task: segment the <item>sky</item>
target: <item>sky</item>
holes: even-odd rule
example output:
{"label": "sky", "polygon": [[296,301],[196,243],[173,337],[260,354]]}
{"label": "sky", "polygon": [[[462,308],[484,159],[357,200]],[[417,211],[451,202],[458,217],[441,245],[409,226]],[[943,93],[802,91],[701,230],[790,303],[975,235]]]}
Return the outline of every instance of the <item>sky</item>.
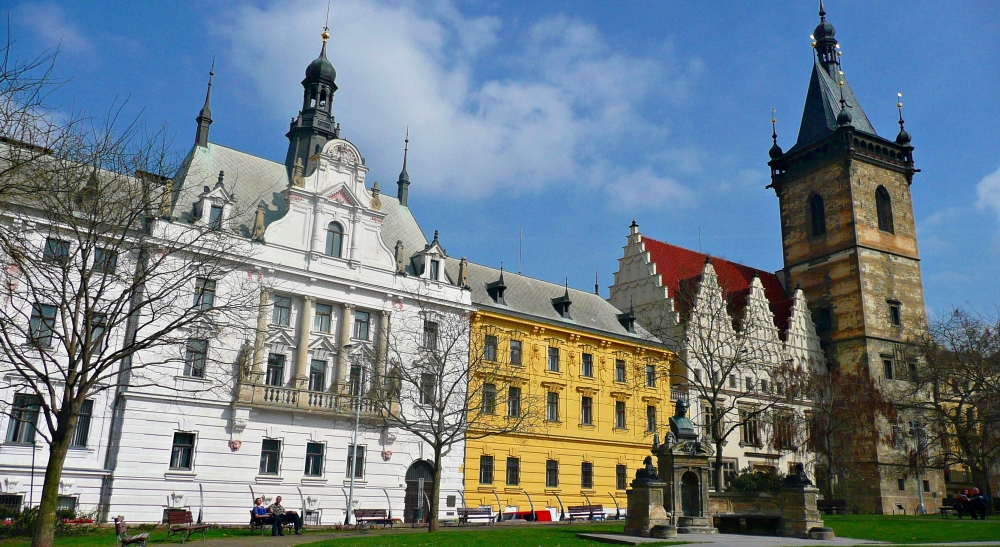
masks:
{"label": "sky", "polygon": [[[596,273],[605,298],[633,218],[645,235],[773,272],[782,266],[777,198],[767,186],[772,107],[776,111],[778,142],[787,150],[795,142],[813,58],[809,37],[819,19],[815,2],[722,2],[434,1],[332,0],[328,54],[338,73],[334,110],[343,137],[358,145],[383,192],[394,192],[407,126],[409,131],[410,206],[427,235],[438,229],[449,255],[513,271],[591,291]],[[55,75],[67,81],[52,98],[57,108],[102,114],[117,103],[152,127],[165,124],[178,157],[191,148],[210,66],[215,57],[210,141],[278,161],[286,156],[288,123],[300,107],[303,70],[319,52],[328,3],[324,1],[127,2],[123,1],[14,2],[8,7],[15,53],[24,57],[59,49]],[[927,309],[934,316],[958,305],[987,311],[1000,305],[1000,126],[1000,2],[828,0],[825,8],[842,47],[844,72],[875,129],[890,140],[898,132],[896,102],[899,91],[918,169],[912,188]]]}

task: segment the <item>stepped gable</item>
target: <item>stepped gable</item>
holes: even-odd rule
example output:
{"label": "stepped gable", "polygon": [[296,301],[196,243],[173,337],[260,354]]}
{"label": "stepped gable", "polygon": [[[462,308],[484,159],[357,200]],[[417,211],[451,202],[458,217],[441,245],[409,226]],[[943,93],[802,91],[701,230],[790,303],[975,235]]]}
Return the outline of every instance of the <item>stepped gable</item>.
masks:
{"label": "stepped gable", "polygon": [[700,280],[706,260],[710,260],[717,275],[719,284],[722,288],[731,313],[738,312],[742,309],[751,290],[750,284],[755,276],[759,278],[762,284],[777,326],[783,339],[786,331],[793,303],[786,293],[778,277],[773,273],[715,257],[643,236],[642,241],[661,278],[662,285],[667,287],[669,296],[675,300],[675,308],[683,318],[687,318],[689,304],[676,296],[683,294],[692,294]]}

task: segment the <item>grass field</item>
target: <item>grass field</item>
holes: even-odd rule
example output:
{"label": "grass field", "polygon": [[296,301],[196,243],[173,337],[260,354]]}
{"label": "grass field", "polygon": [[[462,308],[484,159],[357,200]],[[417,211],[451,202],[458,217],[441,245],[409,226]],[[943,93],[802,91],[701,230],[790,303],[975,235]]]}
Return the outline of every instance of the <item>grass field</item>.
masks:
{"label": "grass field", "polygon": [[[57,536],[55,543],[56,547],[113,547],[115,543],[115,534],[111,528],[102,528],[102,529],[68,535]],[[166,542],[166,531],[162,528],[151,531],[151,527],[129,527],[130,535],[145,532],[151,532],[149,545],[165,545],[175,543],[180,545],[180,536],[174,535]],[[237,536],[248,536],[249,532],[245,529],[214,529],[207,532],[208,540]],[[29,537],[0,539],[0,547],[29,547],[31,542]],[[201,541],[202,535],[200,533],[191,536],[189,543]]]}
{"label": "grass field", "polygon": [[944,519],[939,516],[856,515],[838,516],[824,516],[825,525],[833,529],[836,536],[884,541],[903,544],[960,542],[975,541],[1000,541],[1000,517],[994,517],[990,520],[982,521],[966,518],[959,520],[953,516],[949,519]]}

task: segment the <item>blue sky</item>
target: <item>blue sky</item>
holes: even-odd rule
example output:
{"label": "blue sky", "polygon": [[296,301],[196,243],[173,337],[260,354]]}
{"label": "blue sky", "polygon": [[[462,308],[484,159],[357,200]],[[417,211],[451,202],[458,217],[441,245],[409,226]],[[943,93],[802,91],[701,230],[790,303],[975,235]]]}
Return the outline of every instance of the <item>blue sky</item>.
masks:
{"label": "blue sky", "polygon": [[[566,2],[334,0],[331,11],[329,56],[338,72],[334,110],[345,137],[357,143],[384,192],[392,191],[400,168],[404,131],[410,125],[410,204],[426,233],[438,229],[449,254],[517,270],[519,228],[523,230],[523,273],[592,290],[596,270],[605,297],[632,218],[646,235],[768,270],[781,268],[777,198],[766,186],[771,108],[777,109],[779,143],[786,149],[795,142],[812,60],[809,36],[818,20],[815,2]],[[825,5],[842,47],[844,71],[877,132],[892,139],[896,132],[896,92],[902,92],[907,130],[913,135],[917,168],[913,191],[927,305],[932,313],[959,304],[985,309],[1000,305],[1000,113],[996,91],[1000,86],[1000,2],[886,2],[831,0]],[[18,3],[9,8],[17,51],[26,56],[61,44],[57,75],[70,80],[58,93],[59,106],[101,113],[116,100],[128,99],[128,111],[155,125],[167,123],[179,155],[190,147],[212,57],[217,55],[211,141],[280,161],[285,157],[287,123],[300,105],[302,71],[319,51],[326,1]]]}

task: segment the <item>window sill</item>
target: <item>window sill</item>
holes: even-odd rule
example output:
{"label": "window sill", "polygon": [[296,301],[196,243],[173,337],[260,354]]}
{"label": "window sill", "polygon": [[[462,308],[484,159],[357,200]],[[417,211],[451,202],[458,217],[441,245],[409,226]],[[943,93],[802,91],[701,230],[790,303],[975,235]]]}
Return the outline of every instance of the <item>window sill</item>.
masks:
{"label": "window sill", "polygon": [[580,490],[581,494],[586,494],[591,495],[596,494],[596,489],[592,488],[583,488]]}
{"label": "window sill", "polygon": [[175,381],[180,382],[192,382],[202,384],[211,384],[212,381],[203,377],[199,377],[182,375],[175,376]]}
{"label": "window sill", "polygon": [[31,452],[35,449],[36,445],[32,443],[6,442],[1,445],[3,447],[4,451],[8,451],[16,453],[24,453],[26,454]]}
{"label": "window sill", "polygon": [[597,379],[593,376],[589,376],[585,375],[580,374],[582,375],[579,375],[579,379],[590,382],[595,382],[596,380]]}
{"label": "window sill", "polygon": [[507,485],[504,489],[504,493],[511,494],[518,494],[523,492],[522,488],[518,486]]}
{"label": "window sill", "polygon": [[628,433],[630,429],[626,428],[618,427],[614,427],[612,432],[619,433]]}
{"label": "window sill", "polygon": [[578,428],[585,429],[595,429],[596,425],[592,423],[581,423],[577,425],[580,427]]}
{"label": "window sill", "polygon": [[487,486],[488,485],[481,485],[477,487],[477,492],[488,493],[496,492],[496,487],[491,485]]}
{"label": "window sill", "polygon": [[551,375],[562,376],[563,372],[559,370],[553,370],[547,367],[544,371],[545,374]]}
{"label": "window sill", "polygon": [[258,484],[281,484],[284,478],[276,475],[257,475],[255,478],[255,482]]}
{"label": "window sill", "polygon": [[307,477],[303,476],[301,480],[301,484],[306,485],[306,484],[311,485],[325,485],[328,481],[328,479],[321,477]]}
{"label": "window sill", "polygon": [[561,488],[557,487],[546,487],[544,491],[545,494],[560,494],[563,492]]}
{"label": "window sill", "polygon": [[[355,487],[362,486],[367,486],[367,479],[361,479],[355,478],[354,483]],[[349,486],[351,483],[350,478],[346,478],[342,481],[345,486]]]}
{"label": "window sill", "polygon": [[547,419],[546,422],[547,424],[560,425],[563,423],[561,421],[557,419],[555,420]]}
{"label": "window sill", "polygon": [[193,471],[177,470],[170,470],[164,473],[164,478],[169,480],[192,481],[197,477],[197,473]]}

